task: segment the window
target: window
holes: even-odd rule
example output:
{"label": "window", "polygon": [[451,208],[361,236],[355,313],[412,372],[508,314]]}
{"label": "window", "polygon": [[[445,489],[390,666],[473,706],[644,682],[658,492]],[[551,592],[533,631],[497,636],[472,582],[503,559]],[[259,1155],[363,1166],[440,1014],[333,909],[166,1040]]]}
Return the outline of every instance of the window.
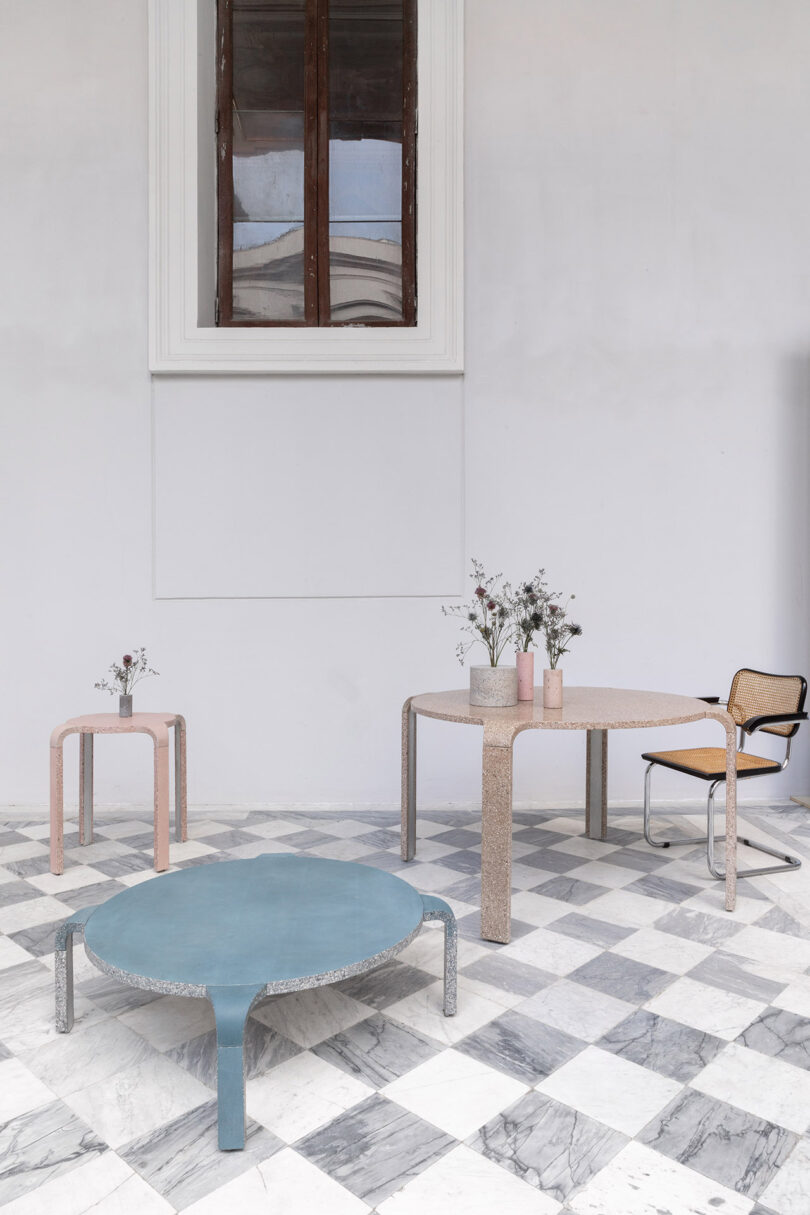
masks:
{"label": "window", "polygon": [[[418,125],[412,199],[404,198],[409,172],[402,173],[402,202],[384,211],[383,183],[364,211],[350,198],[353,210],[333,210],[333,224],[402,224],[401,246],[391,239],[392,230],[360,233],[329,232],[329,193],[320,229],[323,249],[317,307],[327,323],[307,323],[305,278],[303,316],[250,319],[237,315],[226,322],[222,305],[218,325],[214,305],[218,292],[218,164],[217,37],[218,0],[148,0],[150,69],[149,214],[149,367],[154,373],[457,374],[463,370],[463,0],[415,0],[410,11],[402,4],[402,75],[406,70],[405,46],[410,20],[418,75]],[[332,106],[335,122],[355,123],[326,133],[317,144],[327,163],[335,146],[335,157],[369,153],[368,118],[384,121],[387,113],[345,113]],[[332,21],[363,26],[362,11],[377,7],[368,0],[331,0]],[[400,277],[393,275],[393,259],[361,257],[358,236],[378,254],[402,249]],[[306,224],[306,210],[296,215],[236,214],[230,220],[275,223],[290,218]],[[409,222],[418,227],[411,280],[407,271]],[[379,157],[392,156],[395,140],[377,140]],[[402,147],[406,144],[408,106],[402,104]],[[286,2],[288,17],[303,7],[306,21],[307,3]],[[254,0],[250,8],[279,9],[267,0]],[[320,306],[325,285],[329,289],[328,312]],[[332,168],[332,190],[335,186],[343,165]],[[413,283],[412,315],[408,315],[409,281]],[[292,288],[273,266],[276,283]],[[332,36],[332,64],[339,58],[332,30]],[[388,178],[388,204],[393,192]]]}
{"label": "window", "polygon": [[411,325],[415,324],[415,183],[416,65],[415,0],[219,0],[218,61],[218,324],[223,325]]}

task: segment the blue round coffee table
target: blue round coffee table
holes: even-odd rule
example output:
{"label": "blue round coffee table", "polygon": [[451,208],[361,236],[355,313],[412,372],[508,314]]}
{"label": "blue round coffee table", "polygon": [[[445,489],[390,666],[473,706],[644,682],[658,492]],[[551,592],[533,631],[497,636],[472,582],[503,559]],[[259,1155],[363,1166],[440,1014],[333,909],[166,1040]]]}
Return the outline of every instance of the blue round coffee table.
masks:
{"label": "blue round coffee table", "polygon": [[275,854],[184,869],[131,887],[102,904],[76,912],[58,929],[56,943],[56,1024],[58,1032],[69,1032],[73,1023],[72,934],[82,930],[87,954],[96,966],[121,982],[156,992],[209,998],[214,1008],[217,1035],[219,1148],[227,1150],[244,1148],[245,1114],[243,1043],[245,1023],[253,1005],[266,997],[325,985],[374,969],[404,949],[426,920],[442,920],[445,926],[444,1015],[456,1013],[456,925],[452,910],[442,899],[421,895],[400,878],[369,866],[320,858]]}

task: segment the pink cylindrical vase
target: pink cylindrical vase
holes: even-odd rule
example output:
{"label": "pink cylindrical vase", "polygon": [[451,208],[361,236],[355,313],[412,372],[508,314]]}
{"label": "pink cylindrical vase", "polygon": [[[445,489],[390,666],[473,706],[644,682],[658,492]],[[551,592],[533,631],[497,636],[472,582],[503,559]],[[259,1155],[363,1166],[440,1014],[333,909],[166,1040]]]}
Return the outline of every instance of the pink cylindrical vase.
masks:
{"label": "pink cylindrical vase", "polygon": [[534,697],[534,653],[530,651],[517,651],[516,656],[516,662],[518,681],[518,701],[532,701]]}
{"label": "pink cylindrical vase", "polygon": [[543,675],[543,704],[545,708],[561,708],[563,701],[563,673],[561,669],[545,669]]}

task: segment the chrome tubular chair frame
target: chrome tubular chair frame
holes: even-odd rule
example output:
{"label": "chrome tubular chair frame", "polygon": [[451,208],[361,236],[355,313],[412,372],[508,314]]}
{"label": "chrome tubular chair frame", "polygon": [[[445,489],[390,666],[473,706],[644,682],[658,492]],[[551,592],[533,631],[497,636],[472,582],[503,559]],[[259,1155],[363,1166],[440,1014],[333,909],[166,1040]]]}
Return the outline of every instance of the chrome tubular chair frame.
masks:
{"label": "chrome tubular chair frame", "polygon": [[[718,786],[724,783],[724,777],[710,778],[707,800],[707,833],[703,836],[664,840],[655,838],[652,833],[651,792],[651,776],[653,768],[660,765],[687,772],[688,766],[668,763],[649,755],[642,756],[650,760],[645,771],[644,791],[643,826],[645,840],[650,846],[661,849],[684,845],[706,844],[706,858],[710,875],[719,880],[725,880],[725,872],[718,868],[715,858],[715,844],[725,840],[725,835],[715,836],[715,794]],[[803,711],[807,683],[802,679],[797,707],[793,713],[760,714],[740,723],[739,752],[744,752],[746,737],[762,729],[783,735],[786,743],[785,756],[781,763],[772,765],[771,771],[783,771],[789,763],[792,737],[809,715]],[[801,868],[801,858],[744,837],[738,837],[738,842],[778,859],[781,864],[738,870],[738,877],[751,877]],[[737,779],[743,779],[750,775],[763,775],[762,771],[747,772],[738,768]],[[752,675],[761,675],[765,678],[779,678],[752,671]],[[739,676],[747,671],[738,672],[732,685],[733,689]],[[708,779],[699,772],[692,771],[693,775]]]}

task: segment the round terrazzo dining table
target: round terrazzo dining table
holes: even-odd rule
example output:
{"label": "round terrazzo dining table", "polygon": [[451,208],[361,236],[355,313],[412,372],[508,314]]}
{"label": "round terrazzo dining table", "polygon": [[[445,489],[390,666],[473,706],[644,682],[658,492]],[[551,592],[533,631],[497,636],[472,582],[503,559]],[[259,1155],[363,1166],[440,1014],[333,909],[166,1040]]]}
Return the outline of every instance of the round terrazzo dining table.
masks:
{"label": "round terrazzo dining table", "polygon": [[736,724],[723,706],[679,694],[601,687],[565,687],[562,709],[543,708],[541,688],[535,689],[534,699],[503,708],[471,706],[467,689],[422,694],[406,699],[402,714],[402,859],[413,860],[416,852],[416,774],[417,718],[421,716],[455,723],[483,726],[482,773],[481,936],[494,942],[509,943],[511,932],[511,867],[513,743],[518,735],[528,730],[586,730],[586,833],[592,838],[605,838],[607,827],[607,777],[608,731],[618,729],[639,729],[688,723],[708,719],[716,722],[724,729],[726,761],[725,907],[732,912],[736,901]]}

